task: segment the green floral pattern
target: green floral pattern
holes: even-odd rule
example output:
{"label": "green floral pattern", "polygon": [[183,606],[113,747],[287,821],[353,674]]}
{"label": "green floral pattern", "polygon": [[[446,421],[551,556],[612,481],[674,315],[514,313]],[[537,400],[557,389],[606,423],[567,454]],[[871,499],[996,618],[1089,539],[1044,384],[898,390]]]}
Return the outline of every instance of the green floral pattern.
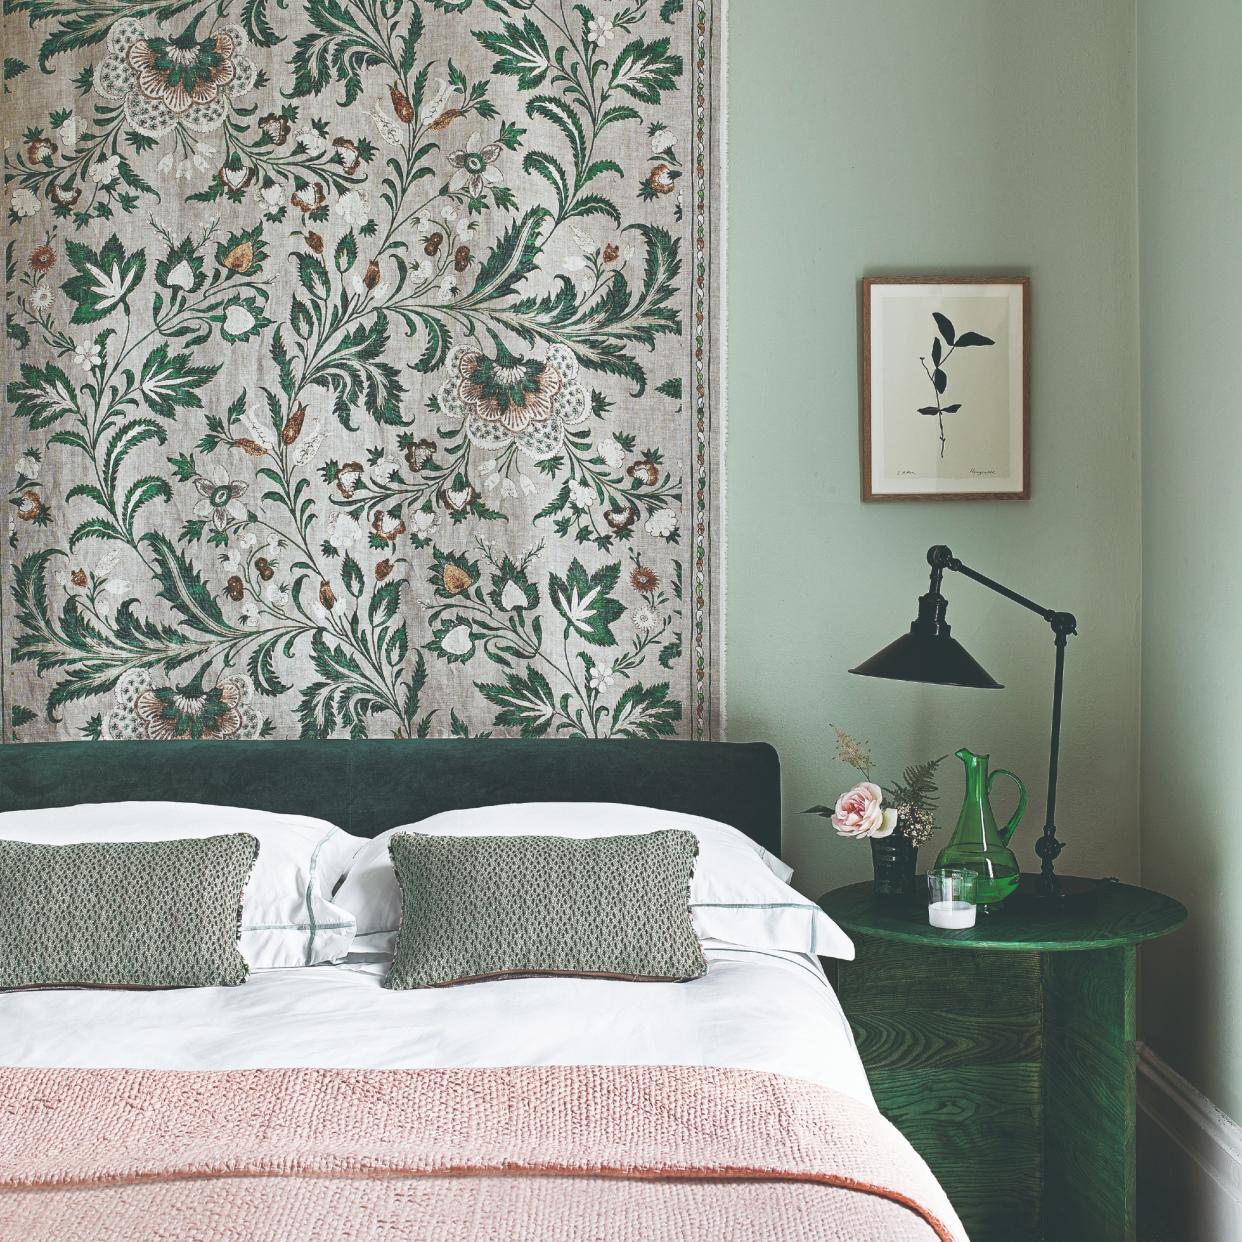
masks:
{"label": "green floral pattern", "polygon": [[6,373],[0,466],[8,491],[0,612],[4,740],[474,735],[709,737],[719,728],[718,455],[717,14],[708,0],[215,0],[5,0]]}

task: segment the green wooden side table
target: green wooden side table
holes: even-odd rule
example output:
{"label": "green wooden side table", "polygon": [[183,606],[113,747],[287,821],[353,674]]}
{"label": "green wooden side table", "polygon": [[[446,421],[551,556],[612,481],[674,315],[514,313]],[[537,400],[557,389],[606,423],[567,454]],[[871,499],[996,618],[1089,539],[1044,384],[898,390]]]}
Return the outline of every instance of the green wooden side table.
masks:
{"label": "green wooden side table", "polygon": [[856,941],[857,960],[837,963],[837,986],[881,1111],[906,1135],[940,1180],[974,1242],[1132,1242],[1135,1237],[1135,1136],[1136,1122],[1135,945],[1176,930],[1188,914],[1174,899],[1140,888],[1108,882],[1091,903],[1058,913],[1017,897],[967,930],[945,931],[928,926],[925,899],[916,905],[876,897],[870,881],[836,889],[819,903]]}

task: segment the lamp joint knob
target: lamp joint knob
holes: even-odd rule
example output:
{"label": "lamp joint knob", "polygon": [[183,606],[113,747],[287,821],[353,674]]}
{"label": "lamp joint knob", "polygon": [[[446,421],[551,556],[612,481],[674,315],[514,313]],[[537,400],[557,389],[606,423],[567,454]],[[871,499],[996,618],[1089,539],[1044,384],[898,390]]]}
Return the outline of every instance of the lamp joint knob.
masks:
{"label": "lamp joint knob", "polygon": [[1077,634],[1077,623],[1076,618],[1073,614],[1065,612],[1053,612],[1049,618],[1049,622],[1055,634],[1059,637],[1064,637]]}
{"label": "lamp joint knob", "polygon": [[1064,847],[1063,843],[1059,842],[1053,834],[1039,837],[1035,844],[1035,851],[1040,858],[1046,862],[1051,863],[1059,856]]}

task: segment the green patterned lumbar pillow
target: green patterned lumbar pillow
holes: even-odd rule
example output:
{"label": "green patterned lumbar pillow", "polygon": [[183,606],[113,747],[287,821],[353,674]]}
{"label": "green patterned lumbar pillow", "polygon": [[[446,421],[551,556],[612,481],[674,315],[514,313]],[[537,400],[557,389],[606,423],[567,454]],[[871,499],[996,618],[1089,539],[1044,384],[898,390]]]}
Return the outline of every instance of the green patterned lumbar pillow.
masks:
{"label": "green patterned lumbar pillow", "polygon": [[449,837],[399,833],[389,847],[404,905],[394,963],[383,984],[394,989],[436,986],[509,975],[552,974],[679,982],[701,976],[707,968],[688,910],[689,892],[697,850],[696,835],[686,830],[663,830],[645,834],[582,839],[544,836]]}
{"label": "green patterned lumbar pillow", "polygon": [[236,985],[245,981],[249,968],[238,947],[242,893],[258,853],[258,840],[248,833],[181,840],[47,845],[0,839],[0,989],[60,986],[155,988]]}

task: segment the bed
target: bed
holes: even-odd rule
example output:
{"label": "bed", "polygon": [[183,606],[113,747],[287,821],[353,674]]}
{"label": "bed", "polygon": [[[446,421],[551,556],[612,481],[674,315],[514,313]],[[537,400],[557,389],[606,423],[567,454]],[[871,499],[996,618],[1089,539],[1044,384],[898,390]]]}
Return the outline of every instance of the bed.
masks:
{"label": "bed", "polygon": [[[0,993],[0,1175],[0,1238],[497,1238],[621,1238],[964,1239],[960,1224],[921,1159],[876,1112],[848,1025],[816,957],[705,940],[706,975],[689,983],[630,983],[606,979],[522,978],[394,993],[379,986],[387,965],[376,954],[356,953],[334,964],[255,971],[242,987],[139,992],[69,989]],[[533,801],[636,803],[725,822],[774,854],[780,849],[780,769],[768,745],[624,741],[430,741],[50,744],[0,747],[0,812],[139,799],[218,804],[318,816],[362,837],[453,808]]]}

